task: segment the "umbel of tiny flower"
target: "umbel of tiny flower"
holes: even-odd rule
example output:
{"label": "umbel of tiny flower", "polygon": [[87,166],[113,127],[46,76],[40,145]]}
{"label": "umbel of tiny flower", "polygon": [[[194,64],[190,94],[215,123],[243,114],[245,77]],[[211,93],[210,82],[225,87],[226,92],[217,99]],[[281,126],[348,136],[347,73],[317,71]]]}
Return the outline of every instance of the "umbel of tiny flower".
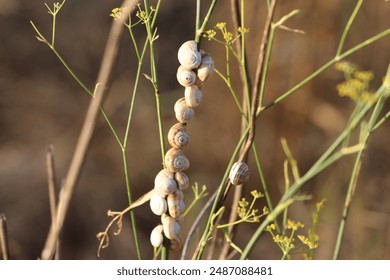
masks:
{"label": "umbel of tiny flower", "polygon": [[[226,22],[219,22],[215,25],[214,29],[211,29],[205,32],[204,35],[208,40],[214,40],[222,44],[229,46],[237,39],[244,34],[249,32],[249,28],[241,27],[238,28],[238,33],[239,33],[238,37],[234,38],[234,36],[232,32],[228,31]],[[217,34],[216,30],[217,30],[221,33],[223,40],[216,38]]]}
{"label": "umbel of tiny flower", "polygon": [[343,72],[345,77],[345,81],[337,85],[337,89],[340,96],[344,96],[348,97],[356,102],[369,103],[375,102],[376,98],[372,91],[369,90],[369,85],[370,81],[374,78],[372,71],[363,71],[359,70],[357,66],[348,62],[340,62],[335,65],[336,69]]}

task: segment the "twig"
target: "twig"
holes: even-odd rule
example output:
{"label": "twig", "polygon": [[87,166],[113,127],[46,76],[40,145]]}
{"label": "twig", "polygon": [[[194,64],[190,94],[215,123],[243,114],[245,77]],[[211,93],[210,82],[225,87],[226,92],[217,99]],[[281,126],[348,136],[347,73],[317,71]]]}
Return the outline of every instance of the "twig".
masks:
{"label": "twig", "polygon": [[48,145],[46,151],[46,161],[47,173],[48,189],[49,199],[51,218],[52,224],[55,219],[56,213],[56,205],[57,201],[56,196],[56,185],[55,180],[56,182],[54,163],[54,148],[52,145]]}
{"label": "twig", "polygon": [[[108,91],[107,89],[110,82],[112,68],[116,57],[119,44],[119,39],[123,29],[123,22],[127,17],[124,12],[119,20],[113,21],[102,61],[100,70],[97,81],[101,86],[97,87],[95,97],[91,100],[84,122],[68,171],[63,189],[63,195],[58,204],[57,209],[55,223],[51,224],[50,230],[44,247],[41,256],[42,259],[52,259],[54,254],[56,241],[61,231],[75,187],[81,172],[81,169],[85,160],[86,154],[90,144],[102,104]],[[125,0],[121,7],[128,7],[132,12],[138,0]]]}
{"label": "twig", "polygon": [[9,260],[11,257],[9,246],[8,237],[6,218],[5,214],[4,213],[0,213],[0,240],[1,250],[3,257],[4,260]]}

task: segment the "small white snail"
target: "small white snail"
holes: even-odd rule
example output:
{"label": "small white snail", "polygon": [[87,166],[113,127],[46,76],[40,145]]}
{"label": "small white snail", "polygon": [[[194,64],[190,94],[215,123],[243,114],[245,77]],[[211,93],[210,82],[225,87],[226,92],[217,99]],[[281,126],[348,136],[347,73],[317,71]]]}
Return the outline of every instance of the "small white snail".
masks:
{"label": "small white snail", "polygon": [[194,41],[188,41],[184,43],[183,43],[179,49],[178,52],[178,59],[181,65],[186,68],[189,69],[193,69],[197,68],[200,64],[202,60],[201,54],[197,49],[197,43]]}
{"label": "small white snail", "polygon": [[197,79],[196,73],[193,71],[182,66],[182,65],[178,67],[177,74],[177,79],[180,84],[185,87],[191,86],[194,85]]}
{"label": "small white snail", "polygon": [[175,219],[180,222],[182,218],[182,215],[185,209],[185,206],[183,198],[183,192],[179,190],[167,196],[167,199],[168,211],[171,217]]}
{"label": "small white snail", "polygon": [[169,143],[172,147],[180,149],[184,147],[188,144],[189,140],[189,134],[187,133],[186,126],[181,123],[177,123],[171,127],[168,133],[168,139]]}
{"label": "small white snail", "polygon": [[197,75],[198,79],[202,82],[205,82],[209,77],[210,76],[214,69],[214,62],[210,54],[206,53],[207,52],[202,51],[202,61],[197,71]]}
{"label": "small white snail", "polygon": [[173,177],[174,177],[174,173],[171,171],[167,169],[163,169],[156,175],[154,183],[154,188],[155,192],[159,194],[160,196],[164,197],[167,195],[176,191],[178,186],[176,182]]}
{"label": "small white snail", "polygon": [[[151,195],[150,202],[150,207],[153,213],[160,216],[167,212],[168,208],[167,200],[156,192],[155,192]],[[168,196],[171,195],[170,193]],[[174,194],[173,192],[172,195]]]}
{"label": "small white snail", "polygon": [[163,225],[159,224],[161,225],[156,226],[152,231],[150,236],[150,240],[151,244],[155,247],[159,247],[163,242],[163,233],[162,235],[163,229]]}
{"label": "small white snail", "polygon": [[243,184],[249,180],[250,173],[248,165],[244,162],[235,162],[233,165],[229,174],[229,178],[232,184],[235,185],[239,185]]}
{"label": "small white snail", "polygon": [[189,185],[189,179],[187,175],[183,172],[177,172],[174,174],[174,178],[178,185],[178,189],[182,191],[186,191],[188,189]]}
{"label": "small white snail", "polygon": [[187,158],[183,153],[182,150],[174,148],[170,148],[172,149],[168,150],[165,156],[165,164],[168,170],[172,172],[176,172],[183,171],[189,168],[190,164]]}
{"label": "small white snail", "polygon": [[188,106],[189,105],[191,107],[195,107],[199,105],[200,105],[202,98],[202,91],[195,85],[188,87],[185,88],[184,96],[185,94],[185,100]]}
{"label": "small white snail", "polygon": [[179,99],[178,99],[174,106],[175,115],[177,119],[179,122],[184,124],[189,122],[190,121],[194,118],[195,113],[194,109],[187,104],[184,97]]}
{"label": "small white snail", "polygon": [[167,238],[171,240],[174,239],[179,239],[180,229],[180,224],[173,218],[167,215],[163,215],[162,218],[163,230],[164,234]]}

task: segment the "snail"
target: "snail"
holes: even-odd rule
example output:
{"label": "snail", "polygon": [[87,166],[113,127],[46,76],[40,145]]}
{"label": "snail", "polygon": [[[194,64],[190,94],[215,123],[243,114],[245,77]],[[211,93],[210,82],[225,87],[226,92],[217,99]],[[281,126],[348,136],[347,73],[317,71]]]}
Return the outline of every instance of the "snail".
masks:
{"label": "snail", "polygon": [[163,233],[162,235],[163,230],[163,226],[164,225],[160,224],[159,225],[155,227],[152,231],[150,236],[150,240],[151,244],[155,247],[159,247],[163,242]]}
{"label": "snail", "polygon": [[[187,158],[183,153],[182,150],[174,148],[170,148],[172,149],[168,150],[165,156],[165,164],[168,170],[172,172],[176,172],[183,171],[189,168],[190,163],[189,162]],[[175,183],[177,187],[176,180],[175,182]]]}
{"label": "snail", "polygon": [[185,87],[191,86],[195,84],[197,79],[196,73],[193,71],[184,67],[185,66],[180,65],[177,71],[177,79],[180,84]]}
{"label": "snail", "polygon": [[182,245],[182,239],[180,235],[175,239],[171,239],[170,242],[170,246],[169,248],[174,251],[177,251],[181,249]]}
{"label": "snail", "polygon": [[181,221],[183,212],[184,212],[185,208],[184,199],[183,201],[184,196],[182,191],[179,190],[167,196],[167,198],[166,203],[167,201],[169,215],[175,219],[179,222]]}
{"label": "snail", "polygon": [[184,97],[179,99],[178,99],[174,106],[175,115],[177,119],[179,122],[184,124],[189,122],[190,121],[194,118],[195,113],[194,109],[187,104]]}
{"label": "snail", "polygon": [[250,173],[248,165],[244,162],[235,162],[233,165],[229,174],[229,178],[232,184],[235,185],[240,185],[248,181],[249,179]]}
{"label": "snail", "polygon": [[178,59],[180,63],[184,68],[189,69],[195,69],[201,64],[202,58],[201,54],[197,49],[197,43],[194,41],[188,41],[184,43],[183,43],[179,49],[178,52]]}
{"label": "snail", "polygon": [[163,169],[156,175],[154,183],[154,188],[156,193],[163,197],[167,195],[176,191],[178,186],[176,182],[173,177],[174,177],[174,173],[167,169]]}
{"label": "snail", "polygon": [[189,134],[187,133],[186,126],[181,123],[177,123],[171,127],[168,133],[168,141],[169,143],[172,147],[180,149],[184,147],[188,144],[189,140]]}
{"label": "snail", "polygon": [[[153,213],[160,216],[167,212],[168,208],[167,200],[156,192],[155,192],[151,195],[150,202],[150,207]],[[174,193],[167,195],[173,195]]]}
{"label": "snail", "polygon": [[178,189],[182,191],[186,191],[188,189],[189,185],[189,179],[187,175],[183,172],[177,172],[174,174],[174,178],[177,183],[178,187]]}
{"label": "snail", "polygon": [[174,239],[179,239],[180,229],[180,225],[175,219],[168,215],[163,215],[162,218],[163,230],[164,234],[167,238],[171,240]]}
{"label": "snail", "polygon": [[194,107],[198,106],[201,102],[202,98],[202,91],[195,85],[188,87],[185,88],[185,92],[184,92],[186,104],[190,106],[190,107]]}
{"label": "snail", "polygon": [[214,62],[210,54],[206,53],[207,52],[202,51],[202,61],[197,71],[197,77],[202,83],[206,81],[213,71],[214,69]]}

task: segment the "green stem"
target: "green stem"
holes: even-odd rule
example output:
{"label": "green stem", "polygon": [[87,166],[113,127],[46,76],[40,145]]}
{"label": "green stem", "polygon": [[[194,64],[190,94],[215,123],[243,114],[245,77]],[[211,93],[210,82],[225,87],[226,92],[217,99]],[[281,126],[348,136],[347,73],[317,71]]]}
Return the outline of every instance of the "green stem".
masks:
{"label": "green stem", "polygon": [[350,17],[345,27],[341,38],[339,44],[336,54],[336,57],[340,55],[342,51],[343,45],[344,47],[345,40],[351,27],[354,20],[364,0],[358,0],[353,12]]}
{"label": "green stem", "polygon": [[388,35],[390,34],[390,27],[380,33],[368,39],[336,57],[326,63],[302,81],[282,95],[267,105],[262,107],[259,107],[256,112],[257,116],[264,111],[275,105],[279,103],[285,99],[319,75],[331,66],[337,62],[347,57],[361,49]]}
{"label": "green stem", "polygon": [[198,47],[200,44],[200,40],[201,42],[202,35],[205,30],[212,13],[218,0],[213,0],[205,17],[202,24],[199,29],[196,30],[195,39],[195,41],[198,43]]}

